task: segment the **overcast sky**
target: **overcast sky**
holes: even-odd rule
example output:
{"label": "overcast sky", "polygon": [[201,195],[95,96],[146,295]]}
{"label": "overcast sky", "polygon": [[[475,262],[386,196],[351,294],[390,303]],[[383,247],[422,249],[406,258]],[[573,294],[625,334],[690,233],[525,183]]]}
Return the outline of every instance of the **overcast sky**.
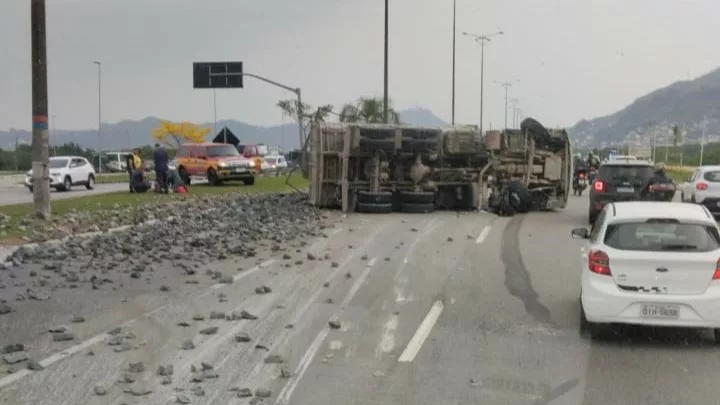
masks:
{"label": "overcast sky", "polygon": [[[213,90],[192,90],[192,61],[242,60],[247,71],[302,89],[307,102],[315,105],[328,103],[338,105],[362,96],[383,96],[383,0],[47,0],[47,20],[50,114],[56,116],[56,128],[95,128],[97,124],[97,69],[92,60],[102,60],[103,123],[157,116],[171,120],[213,121]],[[504,116],[504,90],[493,81],[518,80],[509,92],[526,115],[531,115],[547,125],[571,126],[579,120],[615,112],[645,93],[679,80],[698,76],[720,66],[719,0],[457,0],[457,122],[475,124],[479,121],[480,89],[480,47],[461,31],[481,32],[506,31],[485,48],[485,123],[502,127]],[[451,110],[452,0],[390,0],[390,95],[397,109],[424,106],[449,123]],[[0,129],[31,127],[30,43],[30,0],[0,0]],[[218,119],[232,118],[258,125],[282,124],[283,118],[275,102],[292,94],[248,78],[245,89],[225,90],[217,92]]]}

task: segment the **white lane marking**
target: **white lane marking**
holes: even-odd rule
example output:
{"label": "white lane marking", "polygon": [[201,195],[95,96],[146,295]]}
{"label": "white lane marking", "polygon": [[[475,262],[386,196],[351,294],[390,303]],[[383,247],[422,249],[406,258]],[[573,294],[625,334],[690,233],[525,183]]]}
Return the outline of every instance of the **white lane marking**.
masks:
{"label": "white lane marking", "polygon": [[[330,330],[326,325],[318,334],[302,357],[294,374],[293,380],[284,386],[277,398],[276,404],[288,404],[291,396],[315,357],[322,343],[326,338]],[[369,273],[372,269],[372,265],[368,265],[365,269],[360,277],[354,283],[343,301],[340,311],[341,314],[367,278]],[[373,258],[368,263],[375,263]]]}
{"label": "white lane marking", "polygon": [[489,226],[485,226],[476,240],[476,244],[480,244],[484,242],[485,239],[488,235],[491,229],[491,227]]}
{"label": "white lane marking", "polygon": [[340,340],[334,340],[330,342],[329,346],[329,350],[337,351],[338,350],[342,349],[343,345],[342,341]]}
{"label": "white lane marking", "polygon": [[376,359],[381,359],[383,355],[389,353],[394,349],[395,345],[395,332],[397,329],[399,322],[399,315],[392,315],[386,324],[384,325],[382,338],[376,350],[375,355]]}
{"label": "white lane marking", "polygon": [[376,262],[376,258],[373,258],[369,260],[367,264],[367,267],[372,267],[375,263]]}
{"label": "white lane marking", "polygon": [[437,321],[444,308],[444,304],[440,301],[436,301],[417,330],[416,332],[399,358],[398,362],[412,362],[418,353]]}
{"label": "white lane marking", "polygon": [[[247,277],[272,264],[275,263],[275,259],[271,259],[251,268],[246,271],[240,273],[233,276],[233,281],[236,282],[243,278]],[[222,288],[229,284],[218,283],[210,287],[216,289]]]}

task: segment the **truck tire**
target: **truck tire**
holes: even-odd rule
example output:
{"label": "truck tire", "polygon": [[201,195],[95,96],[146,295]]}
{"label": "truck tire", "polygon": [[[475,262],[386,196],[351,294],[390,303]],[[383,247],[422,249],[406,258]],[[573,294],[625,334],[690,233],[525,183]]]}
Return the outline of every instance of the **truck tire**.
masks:
{"label": "truck tire", "polygon": [[401,211],[407,213],[429,213],[434,212],[435,208],[434,203],[403,203],[401,206]]}
{"label": "truck tire", "polygon": [[380,203],[376,204],[370,203],[365,203],[357,202],[357,211],[363,213],[375,213],[379,214],[384,213],[392,213],[392,203]]}
{"label": "truck tire", "polygon": [[512,182],[508,183],[508,189],[510,193],[510,203],[517,212],[523,213],[527,213],[530,209],[532,207],[533,199],[532,193],[524,187],[517,181]]}
{"label": "truck tire", "polygon": [[357,202],[365,204],[392,204],[393,200],[393,196],[392,192],[376,192],[362,191],[358,191],[357,196]]}
{"label": "truck tire", "polygon": [[400,191],[400,198],[402,203],[415,204],[434,204],[436,196],[434,192],[414,192]]}

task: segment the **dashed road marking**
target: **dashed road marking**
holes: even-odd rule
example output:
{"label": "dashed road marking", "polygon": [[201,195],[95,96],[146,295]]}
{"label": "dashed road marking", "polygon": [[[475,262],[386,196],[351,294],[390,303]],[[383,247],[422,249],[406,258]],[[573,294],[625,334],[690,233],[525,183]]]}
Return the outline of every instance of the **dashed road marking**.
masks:
{"label": "dashed road marking", "polygon": [[440,301],[436,301],[433,305],[423,321],[399,358],[398,362],[412,362],[418,353],[440,316],[444,308],[444,304]]}
{"label": "dashed road marking", "polygon": [[[271,259],[251,268],[246,271],[240,273],[233,276],[233,281],[236,282],[243,278],[247,277],[257,272],[262,269],[266,268],[268,266],[272,265],[276,261],[273,259]],[[211,286],[211,288],[216,289],[222,288],[228,284],[219,283]]]}
{"label": "dashed road marking", "polygon": [[484,242],[485,239],[488,235],[491,229],[491,227],[489,226],[485,226],[476,240],[476,244],[480,244]]}

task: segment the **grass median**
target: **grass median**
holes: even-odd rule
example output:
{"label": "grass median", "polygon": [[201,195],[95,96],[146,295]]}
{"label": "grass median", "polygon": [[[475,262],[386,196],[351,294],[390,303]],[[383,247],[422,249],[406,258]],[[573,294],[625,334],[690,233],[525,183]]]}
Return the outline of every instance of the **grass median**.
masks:
{"label": "grass median", "polygon": [[[104,211],[114,211],[140,208],[145,205],[171,201],[180,203],[194,199],[233,194],[255,194],[285,192],[297,189],[305,189],[308,185],[308,180],[299,175],[289,177],[289,182],[286,176],[278,177],[257,177],[254,185],[246,186],[241,182],[226,182],[222,186],[198,185],[190,185],[188,194],[159,194],[151,191],[141,194],[135,194],[124,191],[55,200],[51,201],[52,223],[62,222],[63,215],[82,212],[102,220]],[[0,206],[0,217],[5,214],[5,220],[0,219],[0,245],[23,243],[33,231],[34,225],[38,225],[38,221],[32,219],[35,207],[30,203]],[[132,211],[127,214],[132,215]]]}

